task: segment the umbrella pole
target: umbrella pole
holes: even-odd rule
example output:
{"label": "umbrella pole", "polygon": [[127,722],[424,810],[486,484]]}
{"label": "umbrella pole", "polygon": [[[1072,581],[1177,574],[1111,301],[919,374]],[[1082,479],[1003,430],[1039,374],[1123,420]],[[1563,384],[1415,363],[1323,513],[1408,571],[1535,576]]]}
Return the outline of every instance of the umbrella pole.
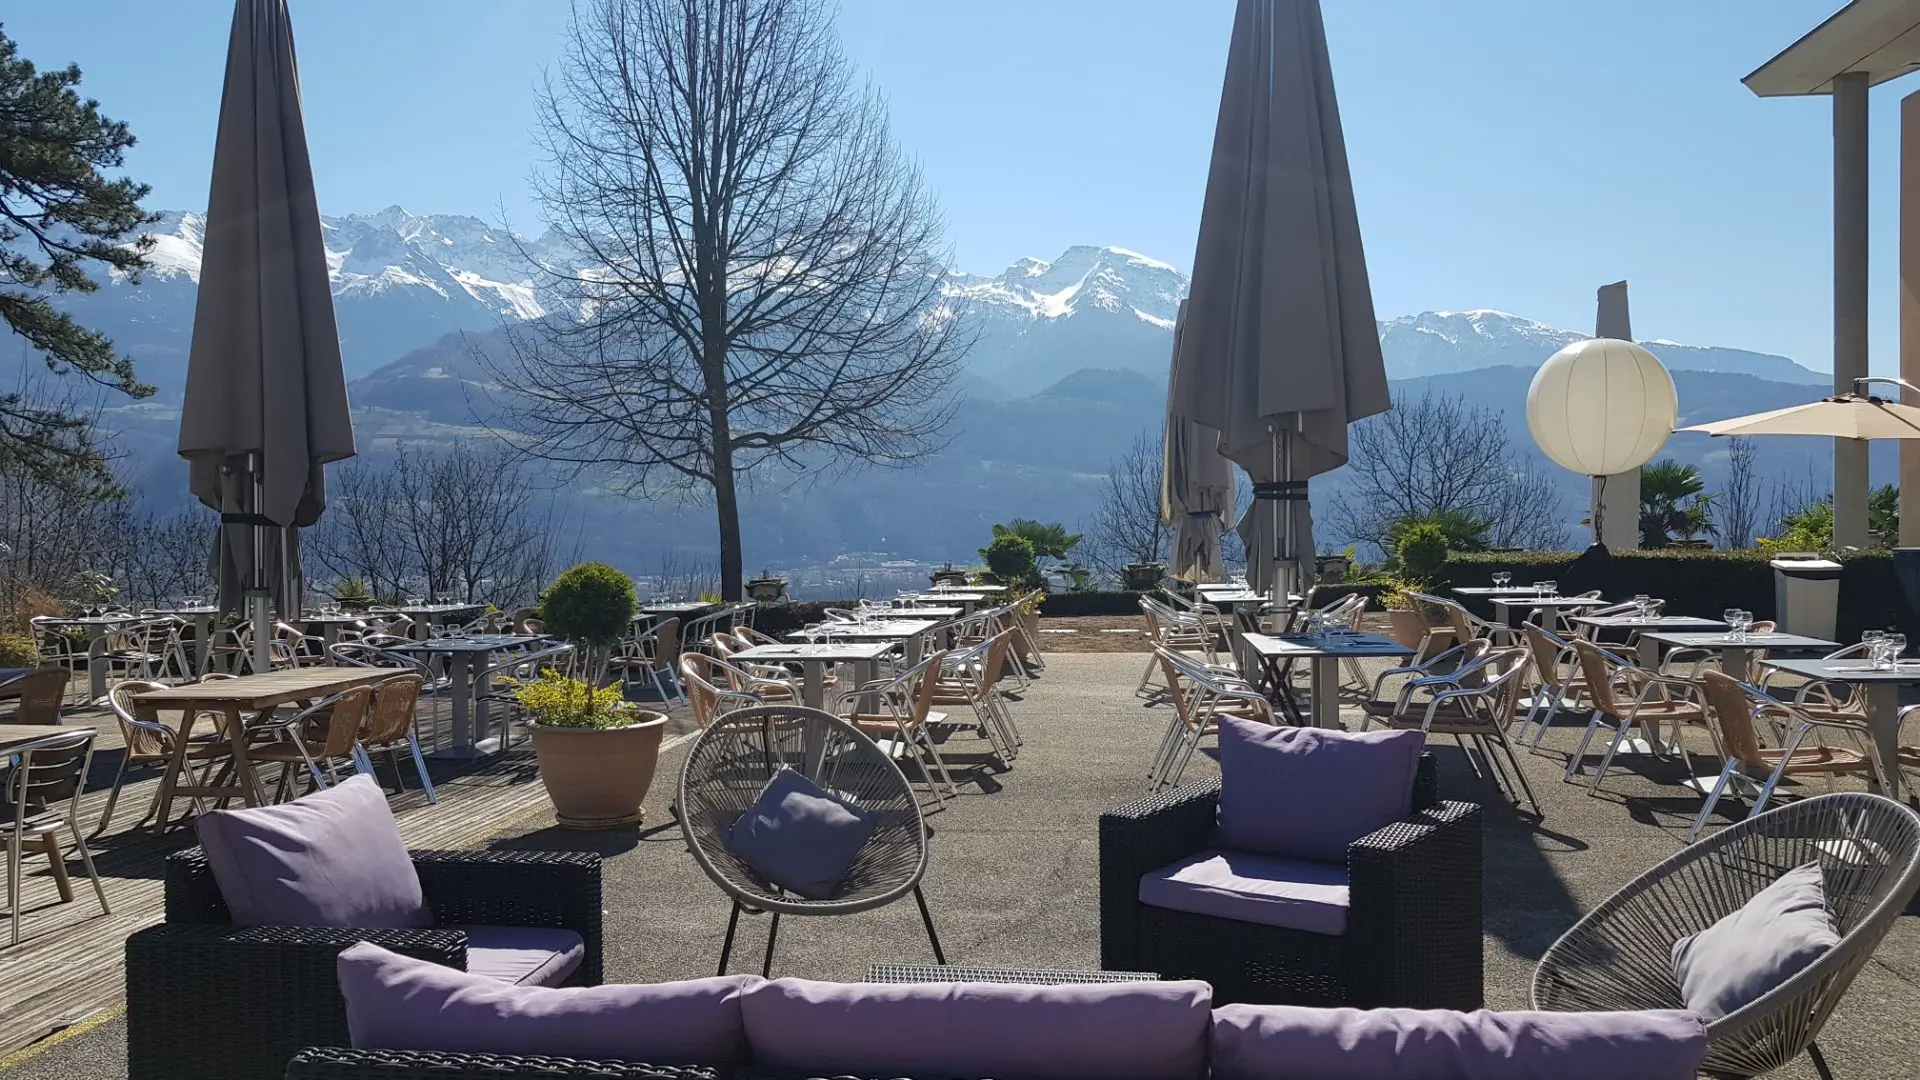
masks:
{"label": "umbrella pole", "polygon": [[1293,518],[1291,502],[1292,486],[1292,455],[1291,432],[1280,429],[1271,429],[1274,458],[1273,465],[1275,479],[1280,483],[1281,498],[1271,501],[1273,535],[1276,546],[1275,561],[1269,577],[1270,604],[1277,609],[1285,608],[1292,589],[1292,577],[1297,556],[1294,551]]}
{"label": "umbrella pole", "polygon": [[255,519],[252,529],[252,586],[248,594],[248,608],[252,631],[253,673],[271,672],[270,643],[272,632],[265,568],[266,544],[265,527],[260,523],[264,499],[264,485],[261,475],[259,454],[250,454],[251,504],[250,510]]}

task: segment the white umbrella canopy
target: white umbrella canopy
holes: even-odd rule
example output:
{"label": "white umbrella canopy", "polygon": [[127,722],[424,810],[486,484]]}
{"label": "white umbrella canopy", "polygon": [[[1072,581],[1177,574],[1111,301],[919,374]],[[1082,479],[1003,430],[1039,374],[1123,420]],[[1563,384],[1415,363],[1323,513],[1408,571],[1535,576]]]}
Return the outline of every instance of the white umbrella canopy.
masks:
{"label": "white umbrella canopy", "polygon": [[[1269,589],[1303,582],[1313,553],[1298,524],[1306,517],[1306,480],[1347,462],[1349,423],[1391,407],[1320,8],[1316,0],[1241,0],[1237,8],[1192,277],[1187,326],[1179,341],[1170,407],[1219,434],[1220,451],[1254,476],[1256,506],[1248,512],[1270,518],[1266,524],[1243,523],[1242,535],[1268,529],[1269,542],[1249,550],[1249,576]],[[1292,580],[1266,573],[1266,563],[1284,564]]]}
{"label": "white umbrella canopy", "polygon": [[1920,439],[1920,408],[1861,394],[1848,394],[1800,405],[1683,428],[1679,431],[1700,432],[1715,436],[1798,435],[1867,440],[1897,440]]}
{"label": "white umbrella canopy", "polygon": [[[1170,389],[1164,444],[1161,518],[1172,527],[1170,571],[1173,576],[1196,582],[1217,581],[1224,575],[1220,543],[1223,525],[1234,516],[1235,495],[1231,463],[1218,452],[1218,433],[1193,422],[1172,409]],[[1187,306],[1183,300],[1176,319],[1173,363],[1178,364],[1180,338],[1185,322]],[[1170,369],[1170,388],[1179,373]]]}

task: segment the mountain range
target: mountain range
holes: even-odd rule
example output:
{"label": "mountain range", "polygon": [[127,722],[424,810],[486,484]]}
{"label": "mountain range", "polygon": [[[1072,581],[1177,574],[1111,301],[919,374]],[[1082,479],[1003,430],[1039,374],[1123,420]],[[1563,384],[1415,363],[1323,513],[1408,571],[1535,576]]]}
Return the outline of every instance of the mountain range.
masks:
{"label": "mountain range", "polygon": [[[1050,261],[1024,258],[997,275],[953,274],[945,291],[977,335],[958,391],[968,399],[951,448],[915,473],[880,470],[795,484],[762,477],[762,509],[748,533],[749,559],[830,555],[839,550],[891,550],[918,557],[968,556],[995,520],[1034,515],[1075,524],[1091,516],[1111,462],[1136,434],[1159,427],[1175,316],[1189,279],[1170,263],[1119,248],[1077,245]],[[416,214],[391,206],[381,212],[323,218],[343,353],[363,444],[374,453],[398,440],[430,442],[484,433],[475,422],[492,390],[474,353],[499,348],[506,326],[559,312],[534,266],[565,266],[568,253],[549,239],[530,240],[472,217]],[[137,284],[117,274],[97,292],[61,298],[79,320],[110,335],[158,392],[152,401],[109,408],[106,419],[135,449],[169,450],[184,376],[200,262],[202,218],[195,212],[166,212],[155,229],[150,268]],[[1515,444],[1527,444],[1521,407],[1532,369],[1559,348],[1586,335],[1496,310],[1407,314],[1378,324],[1395,393],[1461,392],[1506,414]],[[1675,372],[1689,423],[1810,399],[1827,377],[1784,356],[1658,341],[1645,343]],[[631,539],[635,551],[682,546],[710,550],[711,521],[701,508],[647,507],[648,536]],[[1781,439],[1764,460],[1766,469],[1798,477],[1819,450]],[[1716,448],[1682,435],[1672,445],[1675,455],[1702,463],[1712,483]],[[180,490],[167,453],[150,455],[154,491]],[[583,510],[616,526],[635,510],[628,503]],[[928,470],[938,471],[937,492],[924,483]],[[1572,514],[1580,478],[1569,478]]]}

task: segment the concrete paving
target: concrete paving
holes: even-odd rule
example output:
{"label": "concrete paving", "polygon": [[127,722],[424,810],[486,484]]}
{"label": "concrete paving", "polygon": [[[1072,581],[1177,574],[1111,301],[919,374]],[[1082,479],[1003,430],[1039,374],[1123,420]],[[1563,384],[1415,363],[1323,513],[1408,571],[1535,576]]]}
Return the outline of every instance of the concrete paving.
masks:
{"label": "concrete paving", "polygon": [[[1147,761],[1168,717],[1167,708],[1148,708],[1132,694],[1144,656],[1058,653],[1015,709],[1028,743],[1010,771],[991,766],[971,736],[959,735],[946,744],[963,792],[928,818],[936,831],[925,890],[950,961],[982,966],[1097,967],[1096,825],[1098,813],[1143,792]],[[1609,772],[1597,797],[1560,780],[1566,753],[1578,740],[1578,727],[1553,728],[1540,753],[1522,759],[1545,808],[1544,820],[1511,810],[1496,789],[1473,774],[1450,741],[1438,746],[1444,796],[1488,803],[1486,906],[1487,1003],[1492,1008],[1524,1008],[1537,958],[1578,915],[1680,846],[1699,799],[1676,785],[1683,772],[1677,763],[1655,761]],[[597,849],[607,857],[608,980],[649,981],[712,975],[719,955],[729,905],[698,869],[666,813],[684,744],[667,753],[649,803],[649,826],[634,834],[579,834],[549,828],[544,813],[503,825],[498,847]],[[1920,1077],[1920,919],[1904,917],[1829,1022],[1822,1043],[1837,1076],[1862,1078]],[[840,919],[783,919],[774,973],[830,979],[859,979],[871,962],[932,960],[914,905],[907,903]],[[9,1078],[121,1077],[123,1028],[116,1020],[56,1046],[8,1071]],[[758,970],[765,938],[765,917],[745,919],[732,970]],[[1205,754],[1194,757],[1186,779],[1200,779],[1216,770]],[[1813,1077],[1804,1060],[1775,1075]]]}

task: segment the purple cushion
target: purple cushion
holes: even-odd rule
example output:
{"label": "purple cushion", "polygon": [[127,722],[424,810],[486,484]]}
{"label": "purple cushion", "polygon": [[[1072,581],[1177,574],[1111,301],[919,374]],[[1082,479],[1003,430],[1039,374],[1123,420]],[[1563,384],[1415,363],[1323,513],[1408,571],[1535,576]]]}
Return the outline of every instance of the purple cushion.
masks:
{"label": "purple cushion", "polygon": [[1346,932],[1349,900],[1348,873],[1343,864],[1312,862],[1217,850],[1207,851],[1142,876],[1137,899],[1150,906],[1329,935],[1340,935]]}
{"label": "purple cushion", "polygon": [[754,1063],[808,1075],[992,1077],[1002,1080],[1182,1080],[1204,1074],[1211,987],[1195,981],[1049,986],[974,983],[846,984],[783,979],[752,986],[741,998]]}
{"label": "purple cushion", "polygon": [[237,926],[272,925],[367,928],[421,928],[433,925],[433,916],[382,790],[369,776],[359,775],[284,805],[201,814],[196,820],[196,831],[212,874]]}
{"label": "purple cushion", "polygon": [[1671,958],[1682,999],[1690,1009],[1714,1021],[1754,1001],[1794,976],[1840,942],[1826,906],[1821,869],[1815,862],[1790,871],[1705,931],[1679,940],[1672,947]]}
{"label": "purple cushion", "polygon": [[761,981],[746,975],[654,984],[566,988],[521,986],[403,956],[365,942],[342,951],[336,966],[353,1048],[548,1056],[668,1064],[730,1065],[740,1061],[746,1044],[739,998],[742,989]]}
{"label": "purple cushion", "polygon": [[1217,813],[1218,847],[1236,850],[1345,865],[1349,844],[1410,814],[1414,778],[1424,746],[1422,731],[1381,731],[1356,733],[1310,728],[1280,727],[1224,716],[1219,719],[1220,794]]}
{"label": "purple cushion", "polygon": [[798,771],[783,766],[766,784],[756,801],[729,829],[724,839],[726,846],[769,882],[808,899],[831,899],[877,825],[873,817],[841,798],[829,793]]}
{"label": "purple cushion", "polygon": [[1322,1009],[1281,1006],[1227,1005],[1215,1010],[1212,1028],[1212,1076],[1217,1080],[1635,1080],[1693,1080],[1706,1052],[1705,1026],[1693,1013],[1671,1011],[1588,1013]]}
{"label": "purple cushion", "polygon": [[578,934],[564,929],[529,927],[461,926],[468,939],[467,971],[515,984],[552,987],[561,985],[579,966],[585,955],[585,944]]}

